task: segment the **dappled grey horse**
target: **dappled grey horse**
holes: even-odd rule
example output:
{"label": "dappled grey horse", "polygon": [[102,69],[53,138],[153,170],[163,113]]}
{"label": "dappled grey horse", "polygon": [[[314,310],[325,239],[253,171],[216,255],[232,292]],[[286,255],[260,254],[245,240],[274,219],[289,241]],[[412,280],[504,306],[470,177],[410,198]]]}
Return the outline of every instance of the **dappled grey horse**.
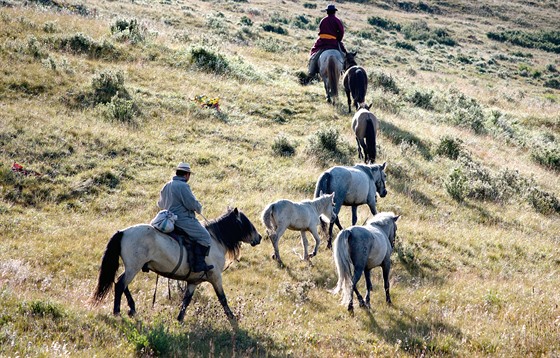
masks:
{"label": "dappled grey horse", "polygon": [[376,196],[385,197],[387,193],[385,183],[386,179],[386,175],[384,171],[386,167],[386,162],[381,165],[377,164],[366,165],[360,164],[353,166],[336,166],[329,169],[321,174],[316,184],[315,193],[315,197],[319,196],[323,193],[335,193],[334,199],[335,203],[334,212],[337,217],[335,221],[331,221],[329,228],[329,235],[327,247],[331,249],[332,237],[332,230],[335,222],[340,231],[342,228],[338,215],[342,205],[352,207],[352,225],[355,225],[357,221],[357,207],[363,204],[367,204],[373,216],[377,213],[376,204]]}
{"label": "dappled grey horse", "polygon": [[[317,198],[313,200],[306,200],[299,202],[293,202],[289,200],[279,200],[268,205],[262,212],[262,221],[272,242],[274,250],[274,257],[280,265],[284,265],[280,258],[278,243],[280,238],[287,229],[300,231],[304,254],[303,258],[306,260],[316,255],[320,244],[320,239],[317,230],[317,226],[323,222],[319,219],[323,215],[332,223],[335,219],[335,215],[333,211],[333,198],[335,194],[322,194]],[[315,246],[312,254],[308,255],[308,241],[306,235],[306,231],[310,231],[315,240]]]}
{"label": "dappled grey horse", "polygon": [[[396,223],[399,217],[391,212],[384,212],[376,215],[363,226],[352,226],[340,232],[334,242],[333,254],[338,276],[337,286],[331,291],[336,294],[342,289],[343,293],[342,304],[348,304],[348,310],[353,312],[353,292],[355,292],[361,307],[370,308],[370,293],[372,289],[371,272],[373,268],[381,266],[387,303],[391,303],[389,287],[389,275],[391,263],[390,256],[394,248],[397,227]],[[366,283],[367,293],[364,301],[358,290],[356,285],[363,273]]]}
{"label": "dappled grey horse", "polygon": [[340,51],[336,49],[329,49],[324,51],[323,51],[319,57],[318,63],[319,67],[319,73],[323,81],[326,94],[327,101],[335,106],[338,96],[338,89],[340,78],[344,69],[344,60],[345,62],[344,54]]}
{"label": "dappled grey horse", "polygon": [[356,110],[366,105],[365,101],[368,85],[368,79],[366,71],[363,67],[357,65],[355,58],[357,51],[352,53],[347,53],[345,60],[345,70],[342,81],[346,93],[348,105],[348,113],[351,113],[351,104],[353,99],[354,106]]}
{"label": "dappled grey horse", "polygon": [[190,302],[197,286],[204,281],[211,283],[220,302],[227,316],[231,321],[235,321],[235,317],[228,305],[222,285],[222,273],[224,269],[227,255],[234,259],[238,259],[241,242],[250,243],[253,247],[261,242],[261,236],[246,216],[240,211],[233,209],[217,219],[210,222],[205,225],[212,239],[210,252],[206,259],[206,263],[215,267],[207,272],[193,272],[187,260],[186,248],[181,242],[147,224],[142,224],[129,227],[121,231],[117,231],[109,241],[103,255],[96,289],[92,298],[92,304],[97,305],[104,299],[113,286],[115,277],[119,266],[119,255],[124,263],[124,271],[119,277],[115,287],[114,307],[113,311],[115,315],[119,314],[122,295],[124,293],[130,308],[129,313],[130,317],[136,313],[135,303],[129,290],[128,286],[132,280],[144,267],[162,276],[178,280],[187,281],[187,286],[178,318],[179,321],[183,321],[186,309]]}

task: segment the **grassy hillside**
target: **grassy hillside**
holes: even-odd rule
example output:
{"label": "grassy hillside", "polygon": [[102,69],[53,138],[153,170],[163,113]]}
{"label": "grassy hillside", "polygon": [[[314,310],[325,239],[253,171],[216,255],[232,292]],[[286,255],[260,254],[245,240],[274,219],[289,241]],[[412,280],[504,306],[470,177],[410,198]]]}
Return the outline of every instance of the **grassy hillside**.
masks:
{"label": "grassy hillside", "polygon": [[[326,2],[311,0],[179,0],[147,1],[2,0],[0,12],[0,356],[369,356],[556,356],[560,354],[560,110],[559,9],[556,1],[347,1],[336,3],[346,28],[345,44],[369,74],[368,100],[381,123],[377,162],[387,162],[388,195],[378,200],[378,210],[401,214],[391,273],[392,306],[385,305],[380,268],[373,271],[372,310],[357,309],[352,317],[329,291],[338,280],[331,254],[324,242],[311,264],[298,259],[302,250],[298,233],[289,231],[279,242],[285,269],[273,262],[271,241],[242,248],[242,257],[224,272],[224,289],[240,326],[232,329],[210,285],[200,286],[181,326],[176,322],[181,296],[177,283],[160,280],[153,309],[154,273],[137,275],[130,288],[138,309],[137,317],[112,317],[112,296],[95,310],[88,305],[106,243],[115,231],[153,218],[160,187],[170,178],[178,161],[190,162],[195,172],[190,183],[208,218],[216,218],[232,205],[242,210],[265,236],[259,215],[267,203],[283,198],[298,201],[312,197],[317,176],[329,166],[359,162],[342,89],[337,107],[326,103],[322,83],[300,86],[297,73],[304,70]],[[339,216],[344,226],[351,224],[350,208],[343,208]],[[368,217],[368,209],[359,208],[359,223]],[[14,161],[23,167],[23,172],[11,171]]]}

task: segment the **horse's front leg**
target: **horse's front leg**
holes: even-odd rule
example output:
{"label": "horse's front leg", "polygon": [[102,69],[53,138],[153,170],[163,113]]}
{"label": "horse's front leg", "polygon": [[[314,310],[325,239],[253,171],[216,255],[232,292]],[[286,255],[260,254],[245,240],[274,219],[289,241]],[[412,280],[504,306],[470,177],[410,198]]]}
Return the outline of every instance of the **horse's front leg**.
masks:
{"label": "horse's front leg", "polygon": [[236,324],[237,319],[231,310],[227,302],[227,299],[223,290],[221,274],[213,275],[213,280],[211,280],[211,284],[212,284],[219,301],[223,308],[226,315],[232,324]]}
{"label": "horse's front leg", "polygon": [[284,266],[284,265],[280,257],[279,250],[279,241],[282,235],[285,233],[286,229],[285,227],[278,227],[275,234],[270,236],[273,246],[274,251],[273,258],[277,261],[279,265]]}
{"label": "horse's front leg", "polygon": [[188,284],[183,298],[182,303],[179,314],[177,318],[179,322],[183,322],[185,314],[186,309],[190,303],[194,294],[197,284]]}
{"label": "horse's front leg", "polygon": [[366,305],[362,297],[357,288],[357,284],[361,276],[364,271],[364,267],[362,266],[356,266],[352,281],[352,288],[358,299],[360,307],[366,307]]}
{"label": "horse's front leg", "polygon": [[323,79],[325,91],[326,93],[326,99],[328,103],[332,103],[332,100],[330,94],[330,89],[328,84],[327,79]]}
{"label": "horse's front leg", "polygon": [[390,259],[385,259],[382,265],[382,269],[384,284],[384,288],[386,296],[386,303],[391,304],[392,304],[392,300],[391,302],[389,287],[390,288],[389,278],[390,266]]}
{"label": "horse's front leg", "polygon": [[311,256],[309,257],[313,257],[317,255],[318,250],[320,243],[320,237],[317,231],[316,227],[311,226],[310,231],[315,241],[315,245],[314,250]]}
{"label": "horse's front leg", "polygon": [[304,252],[303,259],[305,260],[309,260],[310,257],[308,253],[308,241],[306,235],[306,230],[301,230],[300,232],[301,236],[302,244]]}
{"label": "horse's front leg", "polygon": [[376,199],[375,195],[377,194],[374,194],[372,199],[370,196],[368,199],[368,206],[372,215],[376,215],[377,214],[376,203]]}

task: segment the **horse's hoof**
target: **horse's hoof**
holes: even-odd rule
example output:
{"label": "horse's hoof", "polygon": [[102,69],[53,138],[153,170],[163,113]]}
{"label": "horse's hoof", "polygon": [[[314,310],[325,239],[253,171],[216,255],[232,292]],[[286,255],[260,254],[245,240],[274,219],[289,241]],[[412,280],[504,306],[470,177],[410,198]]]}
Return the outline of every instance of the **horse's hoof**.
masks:
{"label": "horse's hoof", "polygon": [[133,317],[136,313],[136,311],[134,310],[129,310],[128,312],[128,316],[131,317]]}
{"label": "horse's hoof", "polygon": [[120,316],[120,311],[115,311],[114,313],[113,311],[113,316],[117,317]]}

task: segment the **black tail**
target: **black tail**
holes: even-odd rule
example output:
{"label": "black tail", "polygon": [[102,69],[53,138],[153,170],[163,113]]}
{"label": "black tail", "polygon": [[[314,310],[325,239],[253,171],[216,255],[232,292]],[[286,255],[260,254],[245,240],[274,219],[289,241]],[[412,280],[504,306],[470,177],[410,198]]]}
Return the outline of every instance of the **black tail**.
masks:
{"label": "black tail", "polygon": [[367,122],[365,141],[366,141],[367,148],[369,159],[371,163],[374,163],[376,159],[376,136],[375,127],[373,122],[370,118]]}
{"label": "black tail", "polygon": [[123,235],[123,231],[117,231],[109,241],[102,258],[102,261],[99,273],[98,282],[96,289],[92,298],[92,303],[94,306],[100,303],[106,296],[113,286],[115,278],[119,265],[119,258],[121,250],[121,242]]}
{"label": "black tail", "polygon": [[354,74],[351,78],[351,82],[352,96],[354,100],[354,105],[357,110],[360,104],[365,102],[365,98],[367,91],[368,81],[366,71],[358,67]]}
{"label": "black tail", "polygon": [[314,197],[317,198],[321,196],[321,192],[324,194],[329,194],[331,193],[330,188],[331,174],[328,172],[326,172],[321,175],[316,185]]}
{"label": "black tail", "polygon": [[330,89],[330,93],[329,94],[333,97],[337,97],[338,95],[338,85],[340,77],[340,73],[338,72],[336,64],[336,60],[334,57],[330,57],[327,64],[327,73],[328,81]]}

